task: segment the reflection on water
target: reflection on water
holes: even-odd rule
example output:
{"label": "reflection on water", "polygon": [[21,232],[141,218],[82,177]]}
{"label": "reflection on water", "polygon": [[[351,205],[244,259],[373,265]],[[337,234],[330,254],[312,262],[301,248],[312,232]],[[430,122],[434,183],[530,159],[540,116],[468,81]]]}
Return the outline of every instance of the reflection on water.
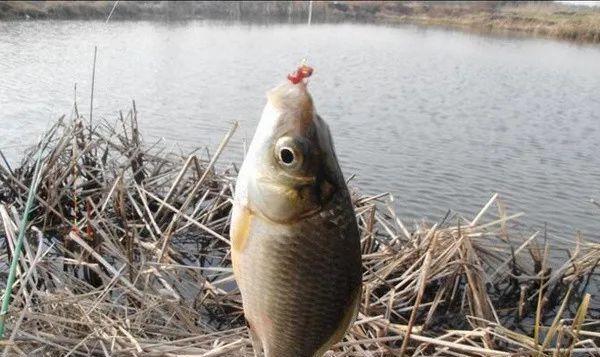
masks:
{"label": "reflection on water", "polygon": [[135,22],[34,22],[0,23],[0,147],[14,159],[24,143],[33,142],[42,129],[60,115],[70,111],[76,82],[79,107],[87,113],[94,43],[99,46],[95,91],[95,116],[113,117],[118,109],[127,109],[134,98],[140,113],[140,124],[148,140],[158,137],[185,148],[208,145],[214,149],[234,119],[242,124],[231,145],[224,162],[241,162],[243,137],[251,138],[264,102],[264,92],[283,79],[304,55],[317,70],[310,84],[319,112],[330,123],[345,175],[356,173],[355,185],[368,192],[390,191],[398,197],[400,214],[408,219],[424,217],[439,220],[450,207],[472,216],[496,190],[505,199],[511,212],[524,210],[528,215],[521,221],[535,228],[548,221],[549,230],[571,237],[577,228],[597,238],[600,210],[589,203],[590,197],[600,198],[600,101],[597,94],[600,83],[600,48],[547,40],[488,37],[447,31],[353,25],[319,25],[311,27],[222,25],[197,22],[178,24]]}

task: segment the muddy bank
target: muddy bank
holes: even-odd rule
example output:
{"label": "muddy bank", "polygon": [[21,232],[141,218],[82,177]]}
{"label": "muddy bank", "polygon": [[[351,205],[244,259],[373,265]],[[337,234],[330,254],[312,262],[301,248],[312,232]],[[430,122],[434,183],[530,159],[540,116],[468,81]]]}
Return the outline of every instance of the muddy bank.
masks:
{"label": "muddy bank", "polygon": [[[547,2],[513,2],[503,1],[481,2],[392,2],[375,1],[365,2],[335,1],[323,2],[314,2],[313,23],[359,22],[381,24],[417,24],[427,26],[437,26],[487,32],[510,32],[596,43],[600,42],[600,9],[596,7],[577,7]],[[201,19],[269,23],[305,23],[308,16],[308,2],[221,2],[146,1],[142,2],[119,2],[111,16],[111,20],[144,20],[179,21]],[[30,20],[41,19],[64,20],[74,19],[95,20],[105,20],[113,9],[114,1],[52,2],[24,1],[0,2],[0,20]]]}

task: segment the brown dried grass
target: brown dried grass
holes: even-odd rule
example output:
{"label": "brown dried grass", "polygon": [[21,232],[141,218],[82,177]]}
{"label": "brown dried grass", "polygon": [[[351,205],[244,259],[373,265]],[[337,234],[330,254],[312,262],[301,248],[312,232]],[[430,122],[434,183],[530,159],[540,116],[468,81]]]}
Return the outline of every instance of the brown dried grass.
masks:
{"label": "brown dried grass", "polygon": [[[114,124],[103,121],[90,128],[79,115],[58,121],[37,147],[44,147],[43,178],[37,193],[37,206],[27,230],[27,237],[7,317],[7,338],[0,343],[5,355],[29,355],[250,356],[252,351],[243,318],[240,295],[232,276],[228,237],[229,215],[236,169],[214,166],[236,126],[232,127],[214,153],[203,159],[195,152],[185,155],[168,152],[158,143],[147,145],[140,139],[135,108],[126,116],[121,115]],[[347,334],[328,354],[336,356],[506,356],[514,354],[543,356],[591,353],[598,349],[600,317],[586,289],[600,260],[600,245],[576,239],[563,265],[551,268],[538,244],[538,233],[526,237],[513,231],[510,224],[521,214],[508,215],[496,194],[473,219],[452,214],[436,224],[419,223],[409,229],[395,212],[393,199],[389,195],[365,196],[354,193],[354,202],[362,236],[364,289],[359,317]],[[17,232],[17,226],[32,173],[33,160],[26,155],[18,168],[0,164],[0,227],[5,243],[0,254],[0,276],[4,276]]]}

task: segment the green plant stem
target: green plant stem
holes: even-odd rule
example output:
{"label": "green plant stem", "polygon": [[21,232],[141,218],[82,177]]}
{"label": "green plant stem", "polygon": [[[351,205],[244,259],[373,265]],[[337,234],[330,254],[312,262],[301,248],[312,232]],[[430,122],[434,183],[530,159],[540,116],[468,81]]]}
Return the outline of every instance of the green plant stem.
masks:
{"label": "green plant stem", "polygon": [[36,165],[33,176],[32,183],[29,189],[28,196],[26,203],[25,210],[22,216],[19,227],[19,232],[7,280],[0,313],[0,339],[4,339],[5,323],[5,319],[10,303],[10,297],[12,293],[12,287],[16,278],[16,272],[25,234],[26,228],[29,221],[29,215],[35,199],[35,194],[39,181],[40,166],[43,148],[40,148],[37,155]]}

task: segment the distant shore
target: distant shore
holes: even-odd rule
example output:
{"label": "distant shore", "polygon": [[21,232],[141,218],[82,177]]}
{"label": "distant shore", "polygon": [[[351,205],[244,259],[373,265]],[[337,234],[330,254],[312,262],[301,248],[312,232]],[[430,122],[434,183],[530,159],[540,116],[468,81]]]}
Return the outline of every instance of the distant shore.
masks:
{"label": "distant shore", "polygon": [[[511,32],[600,44],[600,7],[572,6],[549,2],[523,2],[501,1],[479,2],[400,2],[371,1],[363,2],[341,1],[315,1],[313,11],[313,23],[329,23],[352,22],[383,24],[413,24],[454,28],[487,32]],[[157,1],[127,2],[118,2],[110,21],[129,20],[183,21],[198,19],[269,23],[305,23],[308,17],[308,1],[254,2],[180,2]],[[114,1],[83,1],[79,2],[59,1],[50,2],[32,1],[0,1],[0,19],[5,21],[47,19],[52,20],[106,20],[113,9]]]}

